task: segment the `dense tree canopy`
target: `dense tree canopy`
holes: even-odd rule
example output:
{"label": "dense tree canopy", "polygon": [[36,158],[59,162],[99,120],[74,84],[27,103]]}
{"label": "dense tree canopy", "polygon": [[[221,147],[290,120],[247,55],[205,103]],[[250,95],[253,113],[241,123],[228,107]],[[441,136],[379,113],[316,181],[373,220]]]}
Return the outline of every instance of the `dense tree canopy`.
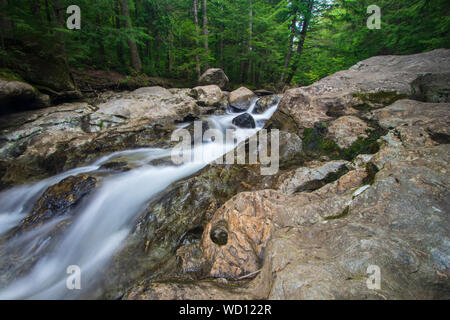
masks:
{"label": "dense tree canopy", "polygon": [[[449,46],[450,6],[448,0],[380,0],[375,2],[381,9],[381,29],[370,30],[366,25],[369,15],[366,10],[373,0],[13,0],[0,0],[0,58],[4,69],[14,61],[20,61],[23,47],[32,46],[64,58],[72,69],[95,68],[131,74],[142,72],[148,75],[193,80],[208,67],[222,67],[234,84],[243,83],[252,86],[286,83],[306,85],[334,72],[348,67],[360,60],[379,54],[409,54]],[[67,7],[74,4],[81,8],[81,30],[66,29]]]}

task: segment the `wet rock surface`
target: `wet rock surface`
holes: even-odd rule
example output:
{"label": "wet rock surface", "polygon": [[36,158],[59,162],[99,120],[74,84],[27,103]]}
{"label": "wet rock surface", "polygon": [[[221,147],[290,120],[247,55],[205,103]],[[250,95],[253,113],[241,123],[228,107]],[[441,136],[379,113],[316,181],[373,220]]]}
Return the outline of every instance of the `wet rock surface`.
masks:
{"label": "wet rock surface", "polygon": [[[72,168],[93,160],[104,154],[133,148],[146,147],[166,148],[171,146],[170,138],[177,123],[189,118],[194,119],[204,113],[208,113],[210,108],[199,105],[198,101],[182,92],[173,93],[162,87],[148,87],[129,92],[105,92],[91,102],[74,102],[43,109],[12,114],[0,118],[0,169],[6,172],[1,178],[0,188],[4,188],[52,175]],[[221,91],[213,90],[220,96]]]}
{"label": "wet rock surface", "polygon": [[235,90],[230,93],[229,100],[230,105],[234,108],[241,111],[245,111],[249,108],[250,108],[252,100],[257,98],[257,96],[250,90],[244,87]]}
{"label": "wet rock surface", "polygon": [[22,224],[19,228],[20,232],[21,232],[30,227],[34,228],[38,227],[54,218],[60,217],[68,214],[70,210],[78,205],[82,199],[89,195],[95,188],[97,183],[97,179],[93,177],[84,174],[77,176],[71,176],[63,180],[59,183],[47,189],[41,197],[36,203],[32,211],[24,220]]}
{"label": "wet rock surface", "polygon": [[281,99],[281,95],[267,95],[265,96],[264,96],[256,102],[255,108],[253,112],[257,114],[259,114],[263,113],[269,109],[277,104],[278,104]]}
{"label": "wet rock surface", "polygon": [[241,128],[255,128],[256,126],[256,124],[254,119],[249,113],[245,113],[243,114],[238,116],[232,120],[232,123],[237,126]]}

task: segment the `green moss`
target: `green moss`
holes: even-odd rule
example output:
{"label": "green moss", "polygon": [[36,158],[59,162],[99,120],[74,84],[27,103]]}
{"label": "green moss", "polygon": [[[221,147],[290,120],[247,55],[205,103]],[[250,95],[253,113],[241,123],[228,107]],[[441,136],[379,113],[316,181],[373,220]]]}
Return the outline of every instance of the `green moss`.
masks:
{"label": "green moss", "polygon": [[303,146],[306,153],[312,158],[316,158],[319,156],[327,156],[333,160],[343,159],[351,161],[359,155],[362,154],[375,154],[380,150],[380,146],[377,141],[381,135],[377,130],[369,131],[368,134],[369,138],[363,138],[361,137],[356,141],[347,149],[342,149],[331,139],[327,138],[316,129],[309,128],[304,130]]}
{"label": "green moss", "polygon": [[366,166],[367,177],[363,180],[363,184],[368,185],[372,185],[375,183],[376,175],[379,171],[377,167],[372,163],[367,163]]}
{"label": "green moss", "polygon": [[347,278],[346,280],[363,280],[367,279],[367,276],[365,275],[355,275],[355,276]]}
{"label": "green moss", "polygon": [[340,150],[339,146],[332,140],[324,137],[316,130],[311,128],[308,128],[304,130],[303,146],[305,151],[310,154],[314,157],[313,155],[325,155],[329,156],[333,158],[339,158],[339,154]]}
{"label": "green moss", "polygon": [[393,91],[378,91],[380,92],[366,93],[357,93],[352,96],[357,97],[361,99],[364,103],[361,107],[361,108],[365,108],[370,107],[371,102],[372,103],[386,105],[384,106],[390,105],[399,100],[403,99],[408,98],[408,95],[402,94],[398,94],[397,92]]}
{"label": "green moss", "polygon": [[349,207],[346,207],[342,213],[340,215],[332,217],[327,218],[324,220],[330,221],[340,219],[347,217],[350,213],[350,211]]}
{"label": "green moss", "polygon": [[369,131],[369,137],[365,138],[359,137],[357,141],[356,141],[347,149],[341,150],[341,157],[346,160],[351,161],[361,154],[373,154],[377,153],[380,149],[380,145],[377,141],[379,138],[378,134],[374,131]]}
{"label": "green moss", "polygon": [[24,82],[24,81],[20,76],[8,69],[0,69],[0,78],[5,79],[3,80],[14,81],[19,81]]}
{"label": "green moss", "polygon": [[373,109],[371,105],[367,103],[363,103],[363,104],[356,106],[352,107],[360,111],[371,111]]}

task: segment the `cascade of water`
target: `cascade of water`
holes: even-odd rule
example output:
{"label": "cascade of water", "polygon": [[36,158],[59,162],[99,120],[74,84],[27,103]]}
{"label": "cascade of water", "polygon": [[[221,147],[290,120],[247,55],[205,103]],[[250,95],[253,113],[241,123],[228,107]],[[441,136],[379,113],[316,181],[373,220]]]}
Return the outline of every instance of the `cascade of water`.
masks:
{"label": "cascade of water", "polygon": [[[194,153],[203,152],[203,161],[185,163],[181,166],[167,165],[163,167],[156,167],[149,164],[150,160],[168,158],[172,150],[154,149],[142,149],[119,152],[103,157],[91,165],[71,170],[31,185],[16,187],[0,194],[0,236],[18,224],[30,211],[34,203],[47,188],[72,175],[97,171],[103,164],[116,159],[125,160],[134,164],[133,169],[127,172],[107,176],[89,198],[77,210],[75,221],[48,253],[42,256],[24,277],[8,281],[9,285],[0,289],[0,299],[67,299],[76,298],[81,292],[66,290],[67,266],[78,265],[83,271],[83,284],[90,283],[113,255],[120,247],[150,199],[165,189],[171,184],[195,173],[216,159],[234,148],[237,144],[225,145],[223,141],[215,141],[201,145],[194,149]],[[38,229],[26,233],[12,243],[5,245],[16,246],[22,245],[23,254],[29,254],[32,246],[36,250],[36,245],[45,246],[54,240],[47,233],[59,221],[51,221]],[[270,119],[278,106],[274,106],[262,114],[254,116],[258,124],[256,129],[235,129],[236,143],[240,143],[263,128],[263,121]],[[231,126],[231,121],[237,114],[227,114],[219,116],[210,116],[208,120],[213,128],[223,131]],[[252,101],[251,110],[255,107],[256,101]]]}

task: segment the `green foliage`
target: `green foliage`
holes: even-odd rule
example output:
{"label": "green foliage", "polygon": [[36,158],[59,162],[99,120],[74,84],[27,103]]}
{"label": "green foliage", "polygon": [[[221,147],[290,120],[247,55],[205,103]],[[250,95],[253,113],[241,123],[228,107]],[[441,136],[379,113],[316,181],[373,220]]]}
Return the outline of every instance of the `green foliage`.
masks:
{"label": "green foliage", "polygon": [[[222,67],[233,83],[243,83],[256,87],[278,83],[283,71],[287,52],[293,52],[288,68],[297,67],[292,83],[299,85],[307,85],[335,72],[349,67],[359,61],[375,55],[386,54],[408,54],[449,47],[450,3],[446,0],[380,0],[376,3],[382,9],[382,29],[370,31],[366,26],[368,15],[366,11],[372,0],[314,0],[312,12],[308,11],[306,0],[207,0],[208,12],[208,51],[203,47],[203,12],[199,2],[198,15],[199,21],[198,29],[194,23],[192,0],[127,0],[130,18],[123,17],[118,0],[16,0],[3,2],[8,4],[0,9],[0,23],[9,27],[0,29],[0,66],[7,67],[12,63],[20,63],[26,46],[65,59],[72,68],[114,70],[131,75],[129,41],[136,42],[146,75],[182,79],[197,80],[196,61],[198,56],[202,71],[208,66],[213,67]],[[64,26],[68,15],[65,9],[74,3],[81,8],[81,30],[69,30]],[[297,52],[302,23],[306,17],[311,18],[302,52]],[[291,24],[295,14],[298,23],[293,31]],[[292,35],[294,40],[290,49]],[[129,20],[130,26],[124,27]]]}

